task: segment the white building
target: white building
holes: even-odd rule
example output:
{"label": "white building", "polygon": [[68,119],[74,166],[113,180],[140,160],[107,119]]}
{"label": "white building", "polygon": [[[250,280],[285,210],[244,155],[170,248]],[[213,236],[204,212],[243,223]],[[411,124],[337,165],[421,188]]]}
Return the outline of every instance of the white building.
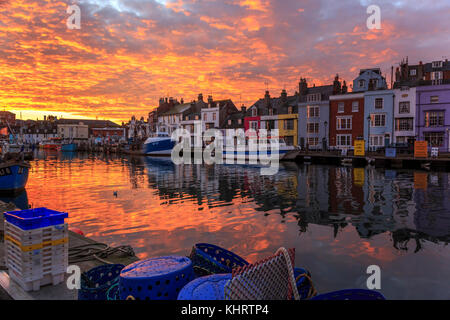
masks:
{"label": "white building", "polygon": [[215,128],[219,128],[220,126],[220,103],[218,102],[209,101],[206,107],[201,109],[202,123],[202,128],[203,132],[209,129]]}
{"label": "white building", "polygon": [[57,126],[57,130],[59,137],[64,139],[79,140],[87,140],[89,137],[89,127],[82,122],[81,122],[77,124],[58,124]]}
{"label": "white building", "polygon": [[184,118],[189,112],[192,106],[191,102],[184,104],[179,104],[175,106],[170,110],[158,116],[158,126],[160,131],[167,132],[171,135],[176,129],[182,128],[182,123],[185,119]]}
{"label": "white building", "polygon": [[416,98],[416,87],[404,87],[402,88],[394,90],[394,142],[399,143],[412,142],[416,135],[415,130]]}

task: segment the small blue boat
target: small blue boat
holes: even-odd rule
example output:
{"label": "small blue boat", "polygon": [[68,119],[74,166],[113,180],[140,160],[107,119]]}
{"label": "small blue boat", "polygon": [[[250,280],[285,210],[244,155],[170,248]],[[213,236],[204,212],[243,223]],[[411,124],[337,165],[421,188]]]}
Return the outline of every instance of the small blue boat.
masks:
{"label": "small blue boat", "polygon": [[29,163],[24,161],[11,160],[11,161],[0,162],[0,194],[18,194],[24,190],[28,179],[29,171],[30,167],[31,167]]}
{"label": "small blue boat", "polygon": [[66,152],[73,152],[77,151],[77,144],[73,143],[63,143],[61,147],[61,151]]}

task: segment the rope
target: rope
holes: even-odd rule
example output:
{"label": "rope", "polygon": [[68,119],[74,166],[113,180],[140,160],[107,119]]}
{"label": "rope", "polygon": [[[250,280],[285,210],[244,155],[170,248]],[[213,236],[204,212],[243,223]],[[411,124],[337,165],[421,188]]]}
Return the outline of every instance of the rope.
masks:
{"label": "rope", "polygon": [[68,256],[69,260],[69,263],[73,263],[93,260],[95,259],[103,263],[108,264],[115,264],[105,259],[114,254],[119,252],[127,256],[136,256],[131,246],[110,247],[106,244],[102,243],[95,243],[91,244],[82,245],[70,248]]}
{"label": "rope", "polygon": [[307,298],[305,299],[310,299],[315,296],[317,295],[317,291],[314,286],[313,282],[311,278],[308,274],[304,273],[299,275],[298,275],[296,279],[295,278],[296,283],[301,277],[305,277],[309,282],[310,284],[310,288],[308,292]]}

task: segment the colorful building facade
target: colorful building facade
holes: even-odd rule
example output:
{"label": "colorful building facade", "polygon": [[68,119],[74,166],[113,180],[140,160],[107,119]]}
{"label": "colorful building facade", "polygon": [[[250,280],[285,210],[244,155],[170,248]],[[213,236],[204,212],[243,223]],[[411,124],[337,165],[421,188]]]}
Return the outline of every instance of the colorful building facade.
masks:
{"label": "colorful building facade", "polygon": [[450,152],[450,141],[449,137],[450,133],[450,85],[436,85],[432,86],[421,86],[416,88],[416,135],[418,140],[423,140],[428,141],[429,148],[434,147],[438,147],[440,152]]}
{"label": "colorful building facade", "polygon": [[394,90],[376,90],[374,91],[367,91],[364,95],[364,115],[365,123],[367,120],[366,130],[364,130],[364,139],[370,151],[375,151],[380,148],[388,146],[393,142],[393,124]]}
{"label": "colorful building facade", "polygon": [[415,139],[416,133],[415,127],[416,105],[416,87],[406,87],[408,86],[398,89],[394,89],[394,143],[406,143],[413,144]]}
{"label": "colorful building facade", "polygon": [[354,141],[363,139],[364,137],[365,122],[364,113],[364,92],[359,93],[350,93],[330,96],[330,112],[329,129],[330,149],[353,149]]}

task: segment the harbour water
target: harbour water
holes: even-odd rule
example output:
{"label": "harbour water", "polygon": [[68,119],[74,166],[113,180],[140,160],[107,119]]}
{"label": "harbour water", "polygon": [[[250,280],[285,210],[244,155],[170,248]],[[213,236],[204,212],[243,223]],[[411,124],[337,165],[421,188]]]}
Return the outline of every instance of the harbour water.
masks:
{"label": "harbour water", "polygon": [[32,164],[26,193],[15,199],[23,207],[26,201],[34,207],[45,207],[69,212],[69,224],[80,229],[90,238],[113,245],[131,245],[140,258],[167,255],[188,255],[193,244],[200,242],[213,243],[231,250],[252,262],[274,253],[280,246],[296,248],[296,265],[309,269],[319,292],[350,288],[365,288],[368,275],[365,270],[372,264],[381,267],[381,292],[389,299],[450,299],[450,251],[448,245],[450,238],[450,173],[417,171],[307,165],[283,163],[278,174],[273,176],[261,176],[259,166],[225,165],[189,165],[175,166],[169,158],[152,158],[117,156],[96,156],[79,153],[46,153],[40,150]]}

